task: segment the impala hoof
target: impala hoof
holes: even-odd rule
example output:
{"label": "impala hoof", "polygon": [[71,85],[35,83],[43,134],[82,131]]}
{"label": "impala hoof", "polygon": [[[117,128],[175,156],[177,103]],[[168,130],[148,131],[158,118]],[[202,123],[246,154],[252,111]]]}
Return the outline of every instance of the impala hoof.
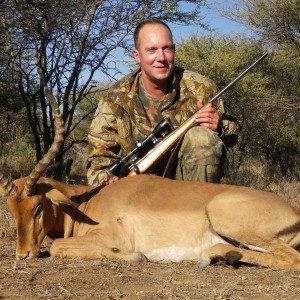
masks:
{"label": "impala hoof", "polygon": [[197,267],[204,269],[205,268],[210,265],[210,261],[205,260],[201,260],[197,262]]}

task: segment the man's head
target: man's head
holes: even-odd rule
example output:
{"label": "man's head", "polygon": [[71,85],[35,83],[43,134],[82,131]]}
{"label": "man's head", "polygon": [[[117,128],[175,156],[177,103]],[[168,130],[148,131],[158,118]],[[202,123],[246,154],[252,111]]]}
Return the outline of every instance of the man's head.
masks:
{"label": "man's head", "polygon": [[133,52],[135,60],[140,64],[142,70],[143,82],[148,81],[155,83],[162,83],[169,79],[174,67],[175,46],[173,42],[172,33],[168,25],[159,20],[147,20],[138,25],[134,33],[134,40],[136,49]]}
{"label": "man's head", "polygon": [[169,26],[164,22],[158,19],[149,19],[144,21],[140,23],[139,23],[135,29],[134,34],[134,40],[135,48],[138,49],[138,43],[140,32],[143,27],[147,25],[161,25],[165,27],[169,32],[171,36],[171,39],[173,39],[172,34],[172,32]]}

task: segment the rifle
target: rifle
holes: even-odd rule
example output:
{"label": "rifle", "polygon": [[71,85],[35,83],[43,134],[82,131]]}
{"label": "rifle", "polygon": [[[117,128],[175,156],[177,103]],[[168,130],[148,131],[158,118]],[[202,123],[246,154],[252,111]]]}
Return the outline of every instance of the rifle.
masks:
{"label": "rifle", "polygon": [[[135,164],[147,149],[155,147],[161,137],[166,133],[171,131],[171,125],[167,121],[163,120],[159,122],[150,135],[145,138],[144,140],[136,142],[136,146],[127,154],[122,157],[111,165],[108,169],[111,173],[115,175],[120,177],[127,176],[129,172]],[[130,166],[127,165],[130,163]]]}
{"label": "rifle", "polygon": [[[125,176],[130,176],[142,173],[144,173],[159,159],[169,150],[173,147],[178,140],[191,128],[197,124],[195,121],[195,113],[178,127],[167,135],[160,141],[158,140],[165,132],[170,130],[171,126],[165,120],[158,124],[152,133],[141,142],[137,142],[136,146],[133,150],[110,166],[108,170],[118,177],[122,169]],[[220,91],[204,105],[201,109],[212,106],[214,101],[217,99],[230,88],[239,80],[244,76],[262,60],[269,54],[265,53]],[[145,149],[144,147],[149,147],[151,141],[153,147],[142,157],[138,158],[138,153]]]}

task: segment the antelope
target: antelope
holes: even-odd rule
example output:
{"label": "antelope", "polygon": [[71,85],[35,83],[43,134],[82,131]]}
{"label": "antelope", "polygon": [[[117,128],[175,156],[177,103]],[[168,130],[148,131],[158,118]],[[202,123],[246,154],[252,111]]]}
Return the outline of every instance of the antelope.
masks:
{"label": "antelope", "polygon": [[35,167],[29,176],[11,182],[1,175],[0,180],[1,191],[7,195],[7,205],[16,223],[17,233],[16,258],[21,259],[31,259],[39,256],[41,244],[47,234],[53,241],[50,248],[50,255],[65,258],[100,259],[122,259],[130,262],[153,261],[157,262],[166,261],[180,262],[186,260],[197,261],[199,267],[203,268],[211,264],[216,258],[224,260],[229,263],[241,262],[276,269],[300,271],[300,253],[296,250],[300,243],[300,213],[275,194],[245,187],[229,185],[178,181],[151,175],[138,175],[123,178],[110,185],[103,184],[98,186],[70,185],[41,176],[52,162],[64,139],[64,125],[54,98],[48,90],[47,94],[54,113],[56,130],[54,141],[49,151]]}

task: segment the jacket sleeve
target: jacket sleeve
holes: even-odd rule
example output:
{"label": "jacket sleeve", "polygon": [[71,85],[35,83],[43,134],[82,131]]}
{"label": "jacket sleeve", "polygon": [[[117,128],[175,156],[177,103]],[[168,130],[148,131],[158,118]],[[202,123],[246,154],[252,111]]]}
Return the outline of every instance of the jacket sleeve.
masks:
{"label": "jacket sleeve", "polygon": [[89,144],[87,158],[87,176],[88,184],[93,185],[99,185],[104,181],[109,179],[111,176],[107,168],[112,162],[120,156],[122,151],[118,136],[118,110],[120,109],[117,105],[101,96],[98,106],[91,124],[88,136]]}

